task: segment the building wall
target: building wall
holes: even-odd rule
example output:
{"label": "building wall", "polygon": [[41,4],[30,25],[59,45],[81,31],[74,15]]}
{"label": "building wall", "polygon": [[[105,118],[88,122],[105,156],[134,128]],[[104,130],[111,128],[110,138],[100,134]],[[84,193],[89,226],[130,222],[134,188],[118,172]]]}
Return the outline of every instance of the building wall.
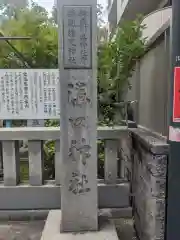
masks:
{"label": "building wall", "polygon": [[117,0],[117,22],[118,20],[118,23],[121,18],[123,14],[123,12],[124,12],[129,0]]}
{"label": "building wall", "polygon": [[120,26],[124,19],[125,20],[133,20],[140,14],[144,16],[145,16],[156,10],[161,9],[165,7],[173,5],[172,4],[172,0],[123,0],[106,0],[108,5],[108,19],[110,26],[110,32],[112,31],[114,34],[114,27],[115,29],[119,23]]}
{"label": "building wall", "polygon": [[146,0],[115,0],[111,1],[109,0],[108,2],[109,6],[108,15],[109,22],[112,24],[114,24],[114,20],[112,16],[116,16],[116,20],[117,20],[115,24],[121,24],[123,20],[134,20],[137,16],[139,14],[146,15],[155,10],[159,8],[160,8],[160,6],[161,0],[150,0],[152,1]]}
{"label": "building wall", "polygon": [[167,31],[163,33],[151,47],[149,51],[142,58],[139,63],[139,67],[136,66],[136,69],[131,79],[128,79],[132,85],[132,89],[128,91],[127,100],[137,99],[139,103],[137,108],[135,110],[136,119],[138,124],[166,136],[167,135],[168,117],[168,93],[170,76],[169,45],[169,41],[170,35],[168,29]]}

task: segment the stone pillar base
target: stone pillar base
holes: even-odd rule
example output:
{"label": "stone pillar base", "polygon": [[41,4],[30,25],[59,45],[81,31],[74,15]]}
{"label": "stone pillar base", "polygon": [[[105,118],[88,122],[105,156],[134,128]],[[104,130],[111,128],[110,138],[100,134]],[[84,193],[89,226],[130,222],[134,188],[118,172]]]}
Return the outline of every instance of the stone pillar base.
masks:
{"label": "stone pillar base", "polygon": [[118,240],[118,235],[117,237],[116,229],[112,220],[107,220],[103,217],[101,222],[100,220],[100,227],[99,231],[95,232],[91,232],[71,233],[60,233],[61,215],[61,211],[59,210],[52,210],[51,212],[50,210],[42,235],[41,240],[51,240],[49,239],[58,240]]}

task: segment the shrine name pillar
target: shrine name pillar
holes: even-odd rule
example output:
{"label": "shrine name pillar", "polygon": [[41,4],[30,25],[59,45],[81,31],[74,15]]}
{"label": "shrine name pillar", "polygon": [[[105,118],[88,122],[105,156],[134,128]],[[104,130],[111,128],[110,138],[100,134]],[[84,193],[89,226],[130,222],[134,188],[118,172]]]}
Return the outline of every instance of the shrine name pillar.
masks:
{"label": "shrine name pillar", "polygon": [[60,118],[61,138],[60,142],[61,170],[61,205],[61,232],[71,232],[94,231],[98,230],[97,186],[97,75],[96,70],[97,66],[96,62],[97,54],[96,48],[97,34],[97,19],[96,21],[97,5],[96,0],[58,0],[58,7],[59,40],[60,92]]}

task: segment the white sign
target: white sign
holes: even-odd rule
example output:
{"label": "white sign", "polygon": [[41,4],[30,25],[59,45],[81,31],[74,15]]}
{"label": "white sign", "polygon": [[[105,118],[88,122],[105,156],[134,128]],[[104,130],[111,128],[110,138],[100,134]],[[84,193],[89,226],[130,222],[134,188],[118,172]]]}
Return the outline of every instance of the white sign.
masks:
{"label": "white sign", "polygon": [[92,52],[91,25],[91,7],[89,6],[64,6],[64,11],[63,9],[64,17],[64,26],[63,24],[64,30],[63,28],[64,34],[64,67],[67,68],[73,69],[74,68],[91,68],[92,64]]}
{"label": "white sign", "polygon": [[60,114],[59,79],[59,69],[3,69],[0,72],[0,119],[60,119]]}

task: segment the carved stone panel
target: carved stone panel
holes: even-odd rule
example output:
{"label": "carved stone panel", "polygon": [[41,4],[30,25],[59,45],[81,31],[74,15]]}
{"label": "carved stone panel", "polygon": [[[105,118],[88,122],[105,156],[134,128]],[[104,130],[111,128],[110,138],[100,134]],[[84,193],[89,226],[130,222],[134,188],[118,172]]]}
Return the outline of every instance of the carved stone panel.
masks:
{"label": "carved stone panel", "polygon": [[89,6],[64,6],[64,30],[63,28],[64,34],[64,67],[67,68],[73,69],[74,68],[91,68],[92,63],[91,49],[92,51],[91,43],[92,45],[91,34],[91,7]]}

